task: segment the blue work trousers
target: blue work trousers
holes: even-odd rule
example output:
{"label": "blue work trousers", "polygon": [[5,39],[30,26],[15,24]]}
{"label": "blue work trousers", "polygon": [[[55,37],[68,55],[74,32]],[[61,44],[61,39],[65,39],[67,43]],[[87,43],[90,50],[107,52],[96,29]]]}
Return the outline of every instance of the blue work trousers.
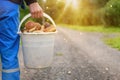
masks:
{"label": "blue work trousers", "polygon": [[16,4],[11,2],[8,0],[0,0],[0,50],[2,65],[2,80],[20,80],[20,74],[18,57],[19,43],[20,36],[17,33],[19,22],[19,5]]}

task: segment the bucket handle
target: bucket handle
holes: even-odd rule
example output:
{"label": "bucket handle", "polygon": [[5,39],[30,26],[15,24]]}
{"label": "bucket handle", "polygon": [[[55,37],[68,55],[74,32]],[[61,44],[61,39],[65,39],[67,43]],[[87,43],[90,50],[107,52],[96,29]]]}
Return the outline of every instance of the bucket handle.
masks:
{"label": "bucket handle", "polygon": [[[18,32],[16,33],[21,33],[20,29],[22,24],[23,24],[24,21],[30,17],[31,17],[31,14],[30,13],[28,14],[24,17],[23,18],[20,23],[18,28]],[[44,17],[49,19],[56,28],[56,25],[54,21],[48,14],[44,13],[43,14]]]}

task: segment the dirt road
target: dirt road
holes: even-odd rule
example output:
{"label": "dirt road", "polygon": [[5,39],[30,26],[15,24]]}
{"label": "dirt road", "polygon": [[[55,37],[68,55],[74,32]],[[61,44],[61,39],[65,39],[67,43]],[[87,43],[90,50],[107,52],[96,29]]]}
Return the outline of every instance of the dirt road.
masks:
{"label": "dirt road", "polygon": [[120,52],[116,50],[111,48],[103,43],[102,40],[103,34],[99,33],[91,33],[79,32],[67,29],[59,28],[58,29],[58,34],[56,35],[55,44],[55,49],[54,53],[55,53],[53,62],[51,66],[47,68],[43,69],[28,69],[24,68],[23,61],[21,55],[21,48],[20,51],[20,57],[21,75],[21,80],[120,80]]}

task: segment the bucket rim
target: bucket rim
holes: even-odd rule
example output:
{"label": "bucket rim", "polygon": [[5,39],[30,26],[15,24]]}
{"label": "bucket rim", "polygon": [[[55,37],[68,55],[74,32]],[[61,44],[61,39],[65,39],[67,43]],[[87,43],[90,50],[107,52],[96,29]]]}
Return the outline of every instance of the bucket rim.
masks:
{"label": "bucket rim", "polygon": [[27,33],[18,32],[18,34],[23,35],[21,34],[26,35],[35,35],[33,34],[37,35],[41,35],[40,34],[44,35],[49,34],[54,34],[58,32],[59,31],[54,31],[56,32],[46,32],[34,33],[29,33],[25,32]]}

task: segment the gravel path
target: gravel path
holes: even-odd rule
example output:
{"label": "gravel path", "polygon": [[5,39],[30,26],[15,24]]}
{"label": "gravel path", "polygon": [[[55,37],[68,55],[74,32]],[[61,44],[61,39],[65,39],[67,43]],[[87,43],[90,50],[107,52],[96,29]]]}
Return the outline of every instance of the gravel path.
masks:
{"label": "gravel path", "polygon": [[72,30],[71,30],[64,28],[58,28],[59,31],[56,36],[55,41],[55,49],[54,53],[55,53],[53,62],[51,66],[47,68],[41,69],[26,69],[24,66],[23,62],[21,48],[20,51],[20,57],[21,75],[21,80],[120,80],[120,52],[116,50],[109,47],[103,43],[101,39],[103,36],[103,34],[97,33],[91,33],[79,32]]}

